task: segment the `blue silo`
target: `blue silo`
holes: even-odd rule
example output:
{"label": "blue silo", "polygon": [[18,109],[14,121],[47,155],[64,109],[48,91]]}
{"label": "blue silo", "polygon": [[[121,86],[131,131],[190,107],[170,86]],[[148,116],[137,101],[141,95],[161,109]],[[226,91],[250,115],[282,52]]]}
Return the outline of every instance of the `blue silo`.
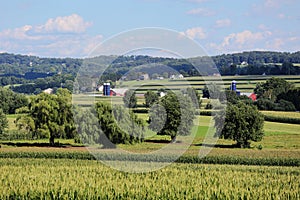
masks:
{"label": "blue silo", "polygon": [[234,79],[231,84],[231,89],[232,91],[236,91],[237,87],[236,86],[237,83]]}
{"label": "blue silo", "polygon": [[110,83],[104,83],[103,88],[103,95],[106,96],[110,96]]}

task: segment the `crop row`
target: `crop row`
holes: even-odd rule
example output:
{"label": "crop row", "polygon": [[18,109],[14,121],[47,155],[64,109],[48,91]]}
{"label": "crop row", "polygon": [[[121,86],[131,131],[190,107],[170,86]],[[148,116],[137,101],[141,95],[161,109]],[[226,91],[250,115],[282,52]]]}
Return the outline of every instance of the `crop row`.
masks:
{"label": "crop row", "polygon": [[91,154],[87,152],[66,152],[63,151],[59,152],[0,152],[0,158],[36,158],[59,159],[72,159],[89,160],[93,160],[120,161],[127,161],[150,162],[170,162],[183,163],[206,164],[221,164],[244,165],[250,165],[273,166],[300,166],[300,159],[296,158],[283,158],[279,157],[259,158],[253,158],[230,156],[208,156],[201,158],[197,156],[191,155],[183,155],[177,159],[177,155],[168,154],[164,155],[142,154],[123,154],[111,152],[99,152]]}

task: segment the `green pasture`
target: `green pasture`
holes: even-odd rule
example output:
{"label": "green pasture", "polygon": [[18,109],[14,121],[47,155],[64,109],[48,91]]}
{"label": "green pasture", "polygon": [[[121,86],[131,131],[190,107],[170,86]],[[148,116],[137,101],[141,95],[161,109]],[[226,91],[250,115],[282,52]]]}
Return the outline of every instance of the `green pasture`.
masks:
{"label": "green pasture", "polygon": [[267,116],[283,117],[290,118],[300,118],[300,113],[298,112],[289,112],[273,111],[259,111],[262,113]]}

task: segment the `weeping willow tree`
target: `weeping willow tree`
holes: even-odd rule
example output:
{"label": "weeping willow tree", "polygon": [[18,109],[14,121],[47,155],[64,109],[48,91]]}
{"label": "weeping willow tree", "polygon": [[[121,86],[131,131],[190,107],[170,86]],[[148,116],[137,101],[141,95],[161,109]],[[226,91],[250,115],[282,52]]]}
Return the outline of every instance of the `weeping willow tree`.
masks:
{"label": "weeping willow tree", "polygon": [[78,126],[77,130],[80,136],[81,136],[82,142],[88,145],[92,144],[98,144],[103,145],[103,148],[115,148],[115,144],[130,144],[142,142],[144,137],[145,125],[144,121],[140,119],[131,111],[120,105],[112,106],[108,103],[104,102],[97,102],[93,108],[83,111],[77,115],[76,120]]}

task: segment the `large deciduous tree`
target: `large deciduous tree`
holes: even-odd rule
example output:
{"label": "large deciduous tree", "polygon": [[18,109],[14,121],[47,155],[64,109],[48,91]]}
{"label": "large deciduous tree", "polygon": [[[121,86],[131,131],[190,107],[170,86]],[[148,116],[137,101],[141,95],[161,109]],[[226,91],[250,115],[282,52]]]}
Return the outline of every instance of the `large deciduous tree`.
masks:
{"label": "large deciduous tree", "polygon": [[[29,105],[29,115],[23,117],[30,117],[32,120],[23,118],[23,121],[20,121],[23,123],[21,127],[24,127],[24,123],[28,122],[29,123],[26,129],[33,130],[35,136],[40,137],[48,137],[50,145],[54,146],[54,138],[73,138],[75,134],[75,129],[72,111],[71,96],[70,92],[66,89],[59,88],[56,94],[50,94],[42,93],[33,97]],[[34,125],[31,123],[33,119]],[[19,120],[22,120],[20,117]]]}
{"label": "large deciduous tree", "polygon": [[[188,135],[191,133],[191,129],[193,124],[194,114],[195,109],[192,102],[190,98],[179,94],[177,95],[172,92],[168,92],[168,94],[160,99],[158,103],[158,106],[150,110],[150,123],[149,128],[153,130],[153,131],[157,131],[159,135],[170,135],[173,143],[176,141],[176,135]],[[160,124],[160,126],[156,125]]]}
{"label": "large deciduous tree", "polygon": [[226,110],[220,112],[214,116],[216,132],[214,136],[219,137],[226,139],[230,139],[236,141],[238,147],[246,148],[250,147],[250,141],[261,141],[264,134],[263,129],[264,119],[263,115],[259,112],[255,106],[247,105],[241,102],[235,104],[228,103]]}

